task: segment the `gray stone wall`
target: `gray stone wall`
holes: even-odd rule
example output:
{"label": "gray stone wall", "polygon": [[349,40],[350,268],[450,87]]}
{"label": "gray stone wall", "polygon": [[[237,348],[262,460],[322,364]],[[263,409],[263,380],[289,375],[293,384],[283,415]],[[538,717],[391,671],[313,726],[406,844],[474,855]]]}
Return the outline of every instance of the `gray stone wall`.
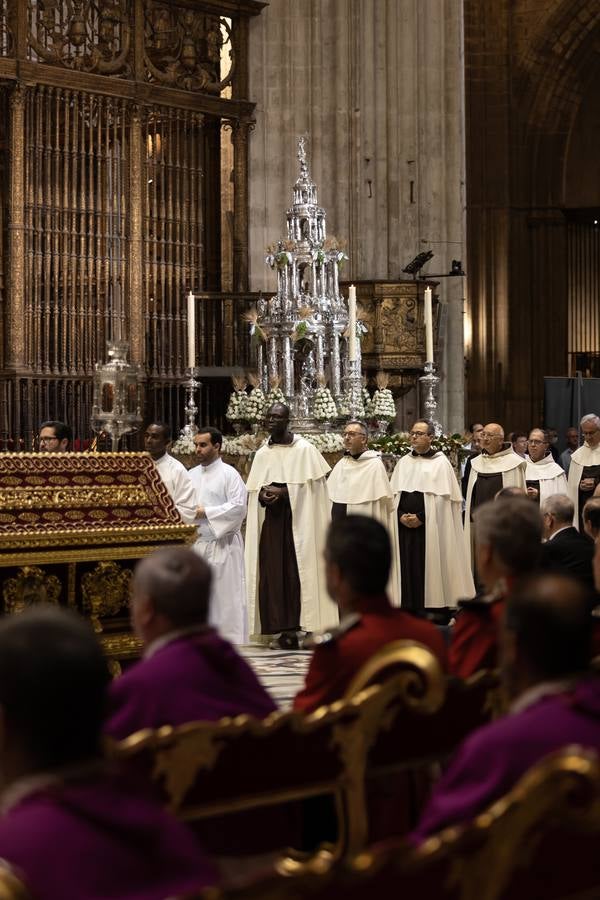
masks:
{"label": "gray stone wall", "polygon": [[[327,211],[327,233],[348,241],[349,264],[343,276],[355,279],[399,279],[403,266],[422,250],[431,249],[436,255],[423,272],[447,272],[454,257],[467,266],[465,247],[463,37],[462,0],[274,0],[250,25],[250,99],[256,102],[256,126],[250,145],[250,289],[274,290],[275,278],[263,262],[266,245],[284,234],[284,211],[291,203],[291,188],[297,176],[296,139],[308,133],[311,172],[319,190],[319,202]],[[462,430],[464,422],[463,309],[464,279],[441,279],[438,293],[445,307],[441,360],[442,392],[441,420],[446,431]]]}

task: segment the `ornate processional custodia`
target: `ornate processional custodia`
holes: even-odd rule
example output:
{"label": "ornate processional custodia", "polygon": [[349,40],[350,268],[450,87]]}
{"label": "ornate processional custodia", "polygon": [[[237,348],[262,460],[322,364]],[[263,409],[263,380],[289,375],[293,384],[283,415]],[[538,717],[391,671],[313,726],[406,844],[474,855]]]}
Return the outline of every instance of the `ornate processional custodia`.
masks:
{"label": "ornate processional custodia", "polygon": [[[339,290],[339,269],[347,258],[342,244],[334,237],[327,238],[324,209],[318,205],[316,186],[310,177],[304,137],[298,143],[299,176],[293,187],[293,205],[286,211],[287,237],[268,247],[266,261],[277,273],[277,293],[268,299],[261,298],[257,305],[257,324],[260,337],[257,353],[259,374],[265,394],[271,381],[277,380],[292,412],[294,428],[304,432],[324,430],[322,409],[326,407],[324,393],[328,384],[332,400],[332,419],[363,414],[360,357],[360,340],[356,340],[356,314],[355,295],[348,303]],[[351,320],[354,332],[353,341],[349,332]]]}

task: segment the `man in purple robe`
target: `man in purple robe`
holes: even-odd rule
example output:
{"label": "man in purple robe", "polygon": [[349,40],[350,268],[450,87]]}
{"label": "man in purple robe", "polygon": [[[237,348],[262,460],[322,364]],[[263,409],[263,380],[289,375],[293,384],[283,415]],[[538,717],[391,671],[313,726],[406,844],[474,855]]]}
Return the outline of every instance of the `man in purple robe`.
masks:
{"label": "man in purple robe", "polygon": [[3,727],[0,743],[0,858],[11,865],[33,896],[45,900],[96,900],[117,897],[121,900],[157,900],[194,891],[217,880],[217,872],[204,856],[193,834],[101,756],[101,727],[109,675],[101,648],[89,625],[73,613],[51,607],[37,607],[0,623],[0,719]]}
{"label": "man in purple robe", "polygon": [[144,645],[144,657],[114,681],[110,687],[106,733],[119,740],[138,730],[202,720],[215,721],[225,716],[247,714],[262,718],[275,710],[275,704],[250,668],[234,648],[208,624],[209,604],[212,574],[210,567],[202,557],[187,548],[175,547],[161,549],[138,563],[132,581],[131,618],[134,632]]}
{"label": "man in purple robe", "polygon": [[434,790],[412,839],[417,842],[445,827],[469,821],[510,790],[531,766],[547,755],[571,743],[600,751],[600,677],[589,674],[592,625],[588,592],[581,582],[561,575],[539,574],[526,579],[507,599],[501,638],[501,669],[507,692],[514,700],[507,716],[477,730],[463,743],[454,760]]}

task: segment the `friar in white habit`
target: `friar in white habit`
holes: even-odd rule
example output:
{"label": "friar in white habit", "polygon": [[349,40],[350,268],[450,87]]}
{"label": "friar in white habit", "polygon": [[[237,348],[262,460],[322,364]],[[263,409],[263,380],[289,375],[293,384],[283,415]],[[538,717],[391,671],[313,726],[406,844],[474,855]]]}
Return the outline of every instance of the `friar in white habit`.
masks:
{"label": "friar in white habit", "polygon": [[526,461],[513,450],[510,443],[505,445],[503,427],[496,423],[490,423],[485,426],[481,436],[481,444],[482,452],[471,460],[471,470],[467,487],[464,526],[467,551],[471,560],[471,524],[474,510],[489,500],[493,500],[499,491],[506,487],[517,488],[526,493],[526,483],[525,479]]}
{"label": "friar in white habit", "polygon": [[271,644],[272,648],[297,649],[299,633],[323,630],[338,622],[338,610],[326,591],[323,550],[331,515],[325,477],[331,468],[313,445],[289,430],[289,407],[277,402],[268,410],[267,417],[270,439],[256,452],[247,481],[248,505],[245,553],[250,635],[279,635]]}
{"label": "friar in white habit", "polygon": [[166,451],[171,441],[171,427],[162,421],[149,424],[144,435],[145,450],[151,455],[157,470],[175,505],[183,522],[187,524],[194,524],[196,517],[196,506],[194,489],[185,466]]}
{"label": "friar in white habit", "polygon": [[600,482],[600,417],[595,414],[587,414],[581,419],[580,427],[584,442],[583,446],[573,452],[569,468],[568,483],[568,493],[575,506],[573,525],[583,532],[582,515],[583,507],[588,499],[594,495],[594,490]]}
{"label": "friar in white habit", "polygon": [[327,487],[332,506],[332,521],[353,514],[365,515],[380,521],[388,530],[392,546],[392,563],[387,590],[391,602],[398,606],[400,602],[400,581],[398,535],[396,511],[396,502],[385,467],[379,453],[367,448],[368,434],[366,425],[358,420],[349,420],[344,427],[343,436],[345,451],[344,456],[335,465],[327,480]]}
{"label": "friar in white habit", "polygon": [[398,521],[401,580],[401,606],[417,614],[431,608],[455,607],[459,599],[471,598],[475,591],[467,554],[462,524],[462,496],[458,480],[450,462],[443,452],[435,450],[432,446],[435,431],[432,423],[422,420],[414,423],[410,432],[411,452],[398,460],[391,479],[391,486],[398,499]]}
{"label": "friar in white habit", "polygon": [[209,623],[215,627],[223,637],[235,644],[241,644],[247,641],[247,611],[245,577],[244,546],[241,529],[247,511],[247,492],[242,478],[234,467],[223,462],[221,455],[223,437],[219,429],[203,425],[193,439],[199,464],[188,473],[196,491],[198,536],[193,549],[211,565],[213,574],[209,611]]}
{"label": "friar in white habit", "polygon": [[542,429],[533,429],[529,435],[527,447],[528,453],[525,477],[526,477],[527,495],[541,506],[547,498],[555,494],[567,494],[567,482],[564,470],[554,459],[550,450],[549,438]]}

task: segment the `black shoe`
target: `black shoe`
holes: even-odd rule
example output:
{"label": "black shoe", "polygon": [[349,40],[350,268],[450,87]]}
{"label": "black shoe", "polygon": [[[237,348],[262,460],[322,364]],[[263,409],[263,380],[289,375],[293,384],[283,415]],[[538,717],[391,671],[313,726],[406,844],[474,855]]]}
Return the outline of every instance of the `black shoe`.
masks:
{"label": "black shoe", "polygon": [[294,632],[282,632],[279,636],[269,643],[269,648],[275,650],[298,650],[299,648],[298,635]]}

